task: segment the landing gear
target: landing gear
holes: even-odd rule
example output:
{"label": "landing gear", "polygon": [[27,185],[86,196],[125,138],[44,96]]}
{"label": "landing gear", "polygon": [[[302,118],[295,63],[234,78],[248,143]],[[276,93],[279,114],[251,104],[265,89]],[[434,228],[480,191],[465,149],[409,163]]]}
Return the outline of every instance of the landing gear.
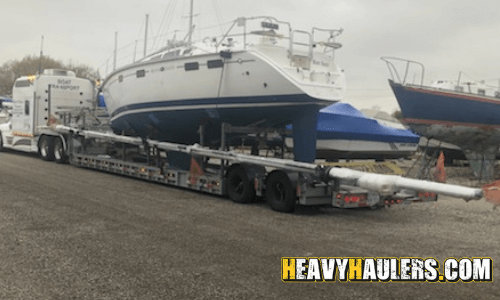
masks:
{"label": "landing gear", "polygon": [[244,168],[240,165],[235,165],[230,168],[227,173],[227,193],[230,199],[235,202],[240,203],[248,203],[252,202],[255,197],[255,192],[254,187],[247,174]]}
{"label": "landing gear", "polygon": [[44,135],[44,136],[40,137],[39,144],[39,148],[38,153],[41,158],[46,161],[50,161],[54,160],[54,139],[53,137]]}
{"label": "landing gear", "polygon": [[296,198],[296,193],[294,189],[290,179],[286,173],[281,171],[272,171],[268,176],[266,183],[266,200],[273,210],[284,212],[292,212],[295,210]]}

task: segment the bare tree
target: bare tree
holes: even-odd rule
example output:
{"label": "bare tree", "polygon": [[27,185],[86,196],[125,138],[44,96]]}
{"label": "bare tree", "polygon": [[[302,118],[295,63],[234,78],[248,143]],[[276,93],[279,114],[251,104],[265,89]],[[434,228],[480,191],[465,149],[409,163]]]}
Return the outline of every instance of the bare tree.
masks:
{"label": "bare tree", "polygon": [[98,72],[93,68],[83,64],[77,66],[67,65],[59,61],[44,55],[40,61],[39,56],[28,56],[30,55],[24,57],[21,61],[15,60],[11,60],[3,64],[0,68],[0,95],[10,96],[14,82],[18,77],[38,74],[40,69],[43,71],[45,69],[67,69],[72,70],[76,73],[76,77],[87,78],[94,81],[98,78]]}

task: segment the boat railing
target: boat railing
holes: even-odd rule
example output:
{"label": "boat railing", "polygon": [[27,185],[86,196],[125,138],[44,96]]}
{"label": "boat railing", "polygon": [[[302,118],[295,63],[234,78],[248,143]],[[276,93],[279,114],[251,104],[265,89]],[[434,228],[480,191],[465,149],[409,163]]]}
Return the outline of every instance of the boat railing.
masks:
{"label": "boat railing", "polygon": [[[332,59],[334,58],[333,54],[335,50],[336,50],[342,47],[342,44],[335,41],[335,38],[340,35],[343,31],[343,29],[325,29],[314,27],[312,29],[312,36],[314,45],[313,46],[319,45],[324,47],[324,51],[327,52],[332,52]],[[318,33],[325,33],[329,34],[328,39],[327,37],[326,41],[322,41],[316,42],[316,40]]]}
{"label": "boat railing", "polygon": [[[341,29],[324,29],[315,27],[308,31],[292,29],[291,23],[279,20],[270,16],[257,16],[255,17],[240,17],[233,21],[223,24],[224,26],[229,25],[229,29],[224,32],[220,35],[215,36],[211,34],[202,39],[202,43],[196,43],[183,40],[177,40],[175,37],[180,31],[174,31],[174,37],[168,40],[166,46],[160,47],[156,51],[150,52],[147,56],[137,59],[137,41],[129,44],[118,49],[116,43],[114,54],[106,62],[102,67],[106,69],[103,73],[108,73],[107,69],[111,58],[113,61],[113,71],[121,66],[142,61],[149,61],[154,58],[164,60],[163,56],[157,56],[163,53],[180,47],[191,48],[198,48],[209,53],[213,51],[218,52],[223,49],[237,45],[245,50],[250,46],[258,44],[279,45],[287,49],[291,59],[294,63],[290,64],[297,67],[310,65],[314,57],[314,53],[319,53],[322,51],[330,56],[332,61],[334,61],[334,51],[343,46],[334,39],[344,31]],[[250,37],[259,36],[261,39],[257,42]],[[213,26],[198,30],[212,30]],[[208,47],[201,47],[196,45],[205,43]],[[154,38],[165,37],[167,33]]]}
{"label": "boat railing", "polygon": [[[403,85],[407,84],[407,80],[411,70],[413,72],[416,66],[417,69],[416,73],[420,72],[420,81],[419,85],[423,87],[425,69],[422,63],[410,60],[392,57],[380,57],[387,64],[392,80]],[[401,77],[397,67],[396,68],[396,63],[403,64],[404,72],[402,72],[403,77]],[[412,83],[413,86],[418,84]]]}
{"label": "boat railing", "polygon": [[[258,16],[256,17],[249,17],[251,18],[240,17],[233,21],[230,27],[218,42],[215,46],[217,50],[223,43],[227,38],[231,37],[242,36],[244,41],[243,42],[243,46],[246,50],[247,44],[248,46],[247,40],[249,35],[261,35],[269,37],[285,38],[286,39],[290,37],[283,35],[276,34],[276,30],[278,30],[280,25],[286,26],[288,35],[290,35],[291,30],[291,26],[289,22],[280,21],[273,17],[269,16]],[[256,20],[261,20],[261,27],[265,30],[255,31],[248,31],[248,21],[254,21]],[[243,27],[243,33],[234,33],[236,27]]]}
{"label": "boat railing", "polygon": [[[303,30],[293,30],[290,32],[289,47],[289,53],[291,57],[302,57],[304,56],[309,59],[312,59],[313,55],[313,37],[311,33]],[[306,40],[301,40],[301,38],[304,39]]]}
{"label": "boat railing", "polygon": [[[226,41],[231,38],[238,37],[243,37],[243,48],[246,50],[249,44],[249,37],[258,35],[274,43],[280,40],[288,41],[288,52],[292,60],[303,61],[304,59],[310,62],[313,58],[313,51],[318,46],[323,46],[325,54],[331,52],[332,61],[334,51],[343,46],[334,39],[344,31],[341,29],[324,29],[315,27],[310,31],[292,29],[290,22],[280,21],[273,17],[269,16],[258,16],[247,18],[239,18],[232,22],[230,27],[215,46],[217,52],[221,46],[227,46]],[[319,34],[324,34],[328,34],[328,38],[323,41],[316,41]],[[236,27],[243,27],[243,32],[235,33]],[[255,29],[255,24],[260,25],[259,31]],[[285,27],[284,30],[279,31],[281,26]],[[253,21],[261,21],[259,24]]]}

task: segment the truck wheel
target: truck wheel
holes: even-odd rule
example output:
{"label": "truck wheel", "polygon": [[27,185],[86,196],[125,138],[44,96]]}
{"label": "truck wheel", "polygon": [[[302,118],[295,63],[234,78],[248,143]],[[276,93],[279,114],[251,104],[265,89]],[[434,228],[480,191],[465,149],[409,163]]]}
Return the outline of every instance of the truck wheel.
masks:
{"label": "truck wheel", "polygon": [[255,191],[253,185],[249,179],[244,167],[238,165],[233,167],[229,169],[226,176],[227,180],[227,192],[229,197],[233,202],[242,203],[247,203],[252,202],[255,197]]}
{"label": "truck wheel", "polygon": [[290,179],[287,174],[281,171],[272,171],[268,176],[266,183],[266,200],[273,210],[284,212],[293,212],[295,208],[296,200],[295,190],[292,185]]}
{"label": "truck wheel", "polygon": [[58,163],[66,163],[68,160],[68,156],[65,149],[63,143],[62,138],[55,138],[54,147],[54,160]]}
{"label": "truck wheel", "polygon": [[48,136],[43,135],[40,139],[39,144],[39,148],[38,152],[40,157],[44,160],[46,161],[50,161],[54,160],[54,138],[49,136]]}

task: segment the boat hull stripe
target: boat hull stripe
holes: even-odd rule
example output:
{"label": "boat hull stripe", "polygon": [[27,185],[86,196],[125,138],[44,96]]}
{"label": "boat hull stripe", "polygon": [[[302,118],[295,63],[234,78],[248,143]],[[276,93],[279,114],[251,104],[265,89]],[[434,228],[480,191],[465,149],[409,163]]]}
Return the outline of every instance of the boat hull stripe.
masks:
{"label": "boat hull stripe", "polygon": [[271,96],[249,97],[225,98],[199,99],[184,100],[164,101],[159,101],[136,104],[120,107],[110,114],[112,118],[116,118],[126,114],[132,113],[152,111],[187,110],[207,109],[228,108],[251,108],[283,106],[313,106],[322,107],[335,102],[316,99],[304,94],[300,95],[287,95]]}
{"label": "boat hull stripe", "polygon": [[441,96],[463,100],[479,101],[480,102],[491,103],[495,104],[500,105],[500,99],[497,100],[489,99],[486,97],[475,96],[469,95],[462,93],[456,93],[452,91],[448,91],[444,92],[436,90],[431,90],[422,88],[406,87],[405,88],[410,91],[423,93],[435,95],[437,96]]}

